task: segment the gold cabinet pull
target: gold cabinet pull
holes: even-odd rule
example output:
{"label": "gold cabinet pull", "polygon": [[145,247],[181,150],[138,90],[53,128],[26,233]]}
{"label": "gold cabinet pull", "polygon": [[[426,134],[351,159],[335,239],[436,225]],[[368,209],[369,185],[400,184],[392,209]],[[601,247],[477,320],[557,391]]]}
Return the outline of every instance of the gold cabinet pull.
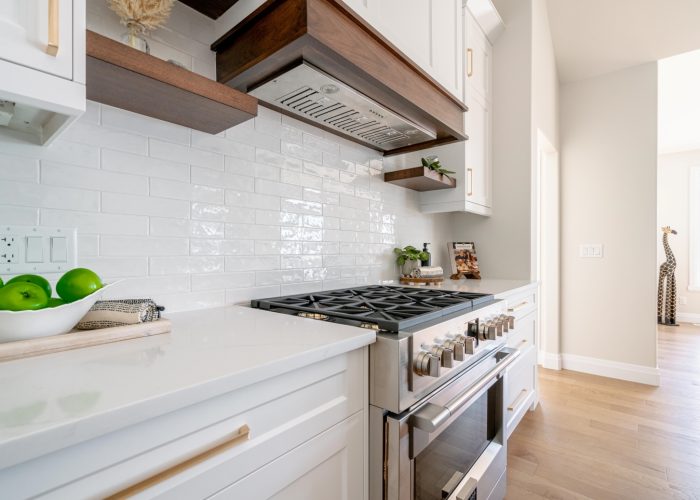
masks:
{"label": "gold cabinet pull", "polygon": [[517,305],[516,306],[508,307],[508,311],[511,312],[513,312],[521,309],[525,307],[529,304],[529,301],[525,300]]}
{"label": "gold cabinet pull", "polygon": [[467,196],[472,196],[473,194],[473,169],[468,167],[467,172]]}
{"label": "gold cabinet pull", "polygon": [[46,49],[46,53],[54,57],[57,55],[59,48],[59,0],[48,0],[48,41]]}
{"label": "gold cabinet pull", "polygon": [[235,434],[219,444],[203,452],[189,458],[146,479],[124,489],[106,498],[106,500],[112,500],[128,498],[133,496],[164,481],[181,473],[186,470],[234,447],[250,438],[250,428],[246,425],[242,425]]}
{"label": "gold cabinet pull", "polygon": [[513,411],[520,406],[521,403],[523,399],[527,396],[528,392],[526,389],[522,389],[519,394],[512,404],[508,406],[507,410],[511,412]]}
{"label": "gold cabinet pull", "polygon": [[471,78],[473,74],[473,49],[469,48],[467,50],[467,77]]}

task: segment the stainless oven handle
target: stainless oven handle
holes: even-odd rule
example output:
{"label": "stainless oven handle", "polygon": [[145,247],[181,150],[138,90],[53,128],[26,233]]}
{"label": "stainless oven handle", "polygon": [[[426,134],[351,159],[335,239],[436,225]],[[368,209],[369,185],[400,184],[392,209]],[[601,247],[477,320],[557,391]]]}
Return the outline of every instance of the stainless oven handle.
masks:
{"label": "stainless oven handle", "polygon": [[508,354],[501,359],[495,367],[488,372],[477,382],[442,406],[429,403],[422,407],[411,416],[411,425],[427,432],[434,432],[449,418],[456,413],[480,392],[494,384],[508,366],[513,363],[520,354],[520,351],[508,349]]}

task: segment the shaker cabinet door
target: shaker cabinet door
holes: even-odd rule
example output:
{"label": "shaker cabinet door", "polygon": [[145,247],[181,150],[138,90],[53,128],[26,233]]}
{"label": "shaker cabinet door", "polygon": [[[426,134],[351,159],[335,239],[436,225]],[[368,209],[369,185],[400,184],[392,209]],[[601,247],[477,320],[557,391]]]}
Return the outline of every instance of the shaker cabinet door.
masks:
{"label": "shaker cabinet door", "polygon": [[0,5],[0,58],[21,65],[70,80],[73,78],[73,0],[1,0]]}

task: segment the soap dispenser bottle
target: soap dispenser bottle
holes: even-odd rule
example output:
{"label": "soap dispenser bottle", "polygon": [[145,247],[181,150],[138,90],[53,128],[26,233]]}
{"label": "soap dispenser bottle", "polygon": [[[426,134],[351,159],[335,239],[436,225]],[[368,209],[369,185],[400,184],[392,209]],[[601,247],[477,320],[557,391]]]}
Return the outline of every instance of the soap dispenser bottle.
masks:
{"label": "soap dispenser bottle", "polygon": [[422,250],[426,255],[425,259],[421,260],[421,265],[424,266],[431,266],[431,255],[428,249],[428,245],[430,245],[430,243],[424,243],[423,250]]}

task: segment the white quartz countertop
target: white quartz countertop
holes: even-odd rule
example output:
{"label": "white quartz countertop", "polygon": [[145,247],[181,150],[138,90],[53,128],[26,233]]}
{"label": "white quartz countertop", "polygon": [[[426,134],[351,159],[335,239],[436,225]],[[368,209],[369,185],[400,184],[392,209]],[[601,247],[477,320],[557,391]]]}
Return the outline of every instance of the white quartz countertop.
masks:
{"label": "white quartz countertop", "polygon": [[269,378],[367,345],[375,341],[375,332],[365,329],[323,322],[239,306],[217,308],[167,315],[174,325],[171,333],[70,351],[0,363],[0,468],[6,467]]}
{"label": "white quartz countertop", "polygon": [[[498,297],[500,295],[514,292],[522,288],[534,286],[536,282],[524,280],[488,279],[474,280],[476,279],[468,279],[452,280],[447,276],[442,284],[426,286],[422,284],[421,288],[451,290],[463,292],[481,293],[492,294]],[[385,282],[385,284],[398,285],[398,282],[392,281],[390,282]]]}

